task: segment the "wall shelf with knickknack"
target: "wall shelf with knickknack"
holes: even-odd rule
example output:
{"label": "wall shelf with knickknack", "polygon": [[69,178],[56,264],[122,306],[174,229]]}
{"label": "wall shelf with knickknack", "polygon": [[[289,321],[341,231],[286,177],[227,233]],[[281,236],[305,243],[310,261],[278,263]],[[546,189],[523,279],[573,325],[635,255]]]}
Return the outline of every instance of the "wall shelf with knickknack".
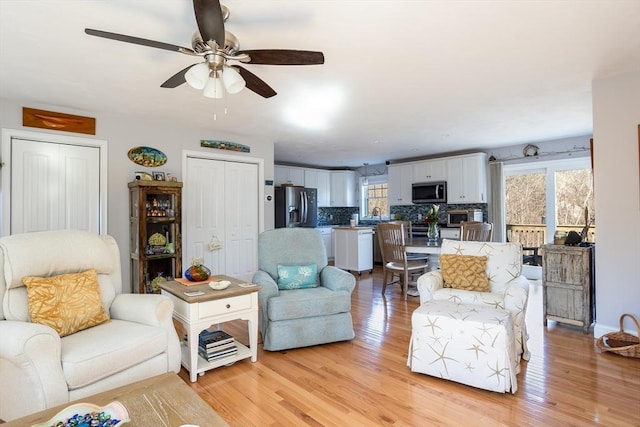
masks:
{"label": "wall shelf with knickknack", "polygon": [[182,265],[181,230],[181,207],[182,183],[173,181],[152,181],[136,180],[128,184],[129,189],[130,215],[130,241],[131,281],[132,291],[140,293],[160,293],[159,282],[164,280],[181,277]]}

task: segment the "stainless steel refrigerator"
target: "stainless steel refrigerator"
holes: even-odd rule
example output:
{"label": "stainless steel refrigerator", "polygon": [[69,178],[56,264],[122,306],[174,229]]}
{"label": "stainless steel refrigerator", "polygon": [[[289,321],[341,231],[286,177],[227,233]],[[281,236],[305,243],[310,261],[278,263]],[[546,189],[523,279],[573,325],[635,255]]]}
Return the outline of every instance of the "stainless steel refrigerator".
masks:
{"label": "stainless steel refrigerator", "polygon": [[275,228],[294,227],[317,227],[317,189],[296,186],[275,187]]}

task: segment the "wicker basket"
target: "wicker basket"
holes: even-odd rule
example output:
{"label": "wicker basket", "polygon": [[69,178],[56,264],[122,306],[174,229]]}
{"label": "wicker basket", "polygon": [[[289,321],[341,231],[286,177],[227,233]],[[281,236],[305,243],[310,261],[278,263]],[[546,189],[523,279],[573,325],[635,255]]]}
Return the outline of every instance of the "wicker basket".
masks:
{"label": "wicker basket", "polygon": [[[640,324],[634,316],[630,314],[623,314],[620,318],[620,331],[605,334],[598,339],[596,343],[598,348],[605,351],[629,357],[640,358]],[[635,324],[638,336],[623,331],[623,326],[624,318],[628,316]]]}

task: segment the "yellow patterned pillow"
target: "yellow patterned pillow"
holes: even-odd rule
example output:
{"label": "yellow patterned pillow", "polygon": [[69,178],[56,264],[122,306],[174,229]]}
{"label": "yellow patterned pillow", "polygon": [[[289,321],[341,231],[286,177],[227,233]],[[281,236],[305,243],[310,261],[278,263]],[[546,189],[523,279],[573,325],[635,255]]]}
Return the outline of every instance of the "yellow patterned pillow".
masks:
{"label": "yellow patterned pillow", "polygon": [[485,292],[489,290],[489,281],[486,272],[486,268],[487,256],[481,256],[458,255],[448,254],[443,254],[440,258],[440,264],[445,286],[446,287],[474,291],[478,291]]}
{"label": "yellow patterned pillow", "polygon": [[69,274],[47,277],[35,277],[27,276],[22,279],[27,289],[29,315],[32,322],[46,325],[51,327],[57,331],[61,337],[72,334],[81,330],[109,321],[109,317],[102,304],[100,290],[96,270],[92,269],[81,273]]}

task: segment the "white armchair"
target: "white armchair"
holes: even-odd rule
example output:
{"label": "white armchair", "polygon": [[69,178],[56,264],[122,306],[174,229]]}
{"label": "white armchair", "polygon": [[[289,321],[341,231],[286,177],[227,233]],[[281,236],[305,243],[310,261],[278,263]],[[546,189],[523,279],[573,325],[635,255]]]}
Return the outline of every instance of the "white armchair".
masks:
{"label": "white armchair", "polygon": [[[31,233],[0,238],[0,382],[0,418],[10,420],[41,410],[170,371],[178,372],[180,368],[180,345],[172,320],[173,304],[167,297],[156,295],[122,294],[122,282],[119,250],[114,238],[81,231],[69,230]],[[109,321],[62,337],[51,327],[30,321],[28,293],[22,279],[26,276],[46,277],[69,273],[79,273],[90,269],[96,269],[102,305],[109,316]]]}
{"label": "white armchair", "polygon": [[525,320],[529,286],[527,279],[521,275],[522,265],[522,247],[520,243],[507,243],[459,241],[444,239],[442,243],[441,254],[487,256],[486,271],[489,281],[489,292],[472,291],[445,287],[443,276],[440,270],[435,270],[422,275],[417,282],[421,304],[431,300],[447,300],[459,303],[472,304],[501,308],[510,312],[515,329],[516,349],[518,356],[528,360],[530,356],[527,346],[528,337]]}

